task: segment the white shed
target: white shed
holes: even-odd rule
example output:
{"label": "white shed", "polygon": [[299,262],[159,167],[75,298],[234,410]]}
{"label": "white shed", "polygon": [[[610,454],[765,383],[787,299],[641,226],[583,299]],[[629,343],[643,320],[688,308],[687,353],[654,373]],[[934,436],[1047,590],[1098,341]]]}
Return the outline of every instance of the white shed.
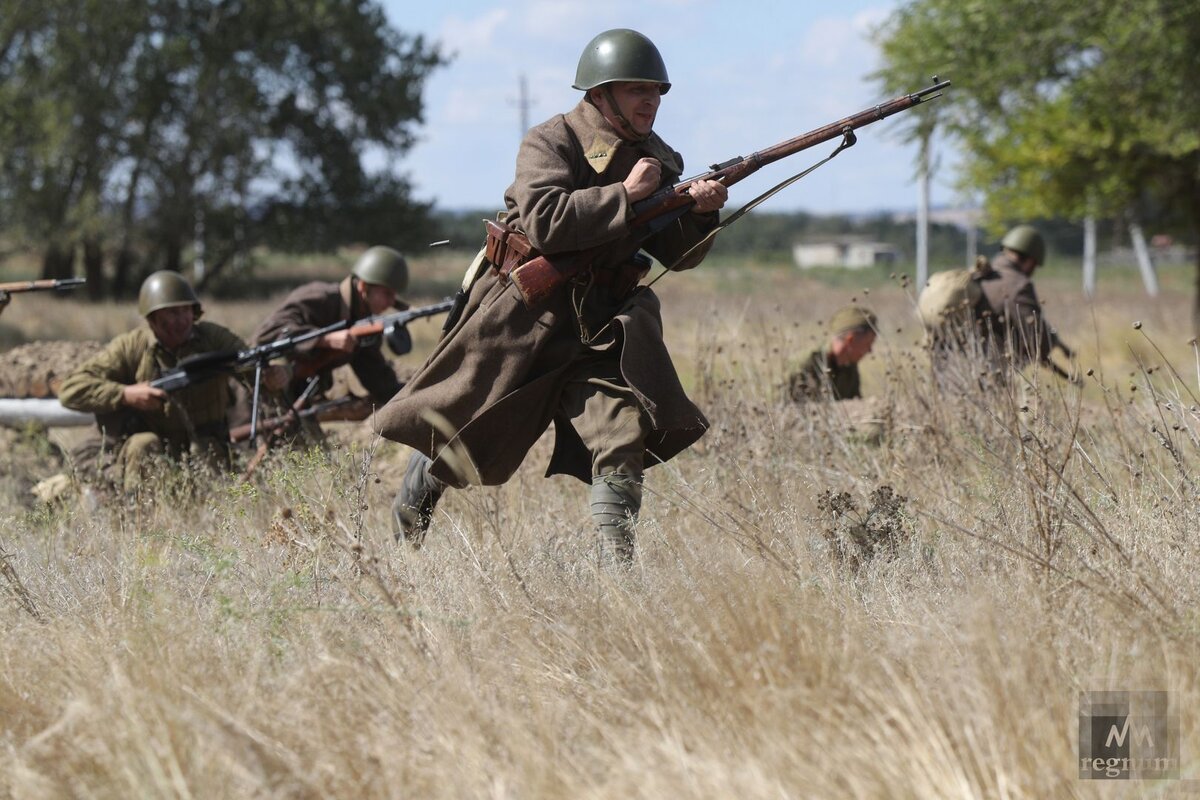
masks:
{"label": "white shed", "polygon": [[847,239],[798,243],[793,246],[793,258],[798,267],[804,269],[816,267],[840,267],[852,269],[859,269],[895,263],[898,257],[898,249],[887,243]]}

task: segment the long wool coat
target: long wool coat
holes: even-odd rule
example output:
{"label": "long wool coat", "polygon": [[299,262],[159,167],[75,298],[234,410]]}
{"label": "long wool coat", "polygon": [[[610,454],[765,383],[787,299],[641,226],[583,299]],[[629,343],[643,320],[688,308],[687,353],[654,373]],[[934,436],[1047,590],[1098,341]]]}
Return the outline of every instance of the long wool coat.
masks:
{"label": "long wool coat", "polygon": [[[383,436],[419,450],[434,459],[433,474],[453,485],[504,483],[552,421],[556,424],[555,449],[546,474],[568,474],[591,481],[591,454],[565,418],[554,419],[562,390],[575,368],[591,359],[614,359],[654,430],[647,441],[646,464],[667,460],[697,440],[707,428],[707,419],[685,394],[664,343],[659,299],[644,287],[627,297],[614,297],[605,289],[564,286],[541,307],[526,308],[514,287],[489,268],[472,284],[463,312],[413,379],[377,415]],[[631,209],[622,182],[640,157],[654,157],[662,163],[664,187],[682,176],[682,158],[654,134],[642,143],[623,142],[598,110],[583,100],[572,112],[555,117],[528,132],[518,154],[515,181],[506,191],[504,221],[523,231],[535,248],[548,255],[603,246],[593,269],[625,263],[640,247],[666,265],[685,270],[701,262],[711,243],[706,243],[678,264],[674,263],[717,224],[718,215],[688,213],[648,239],[639,241],[630,229]],[[583,344],[580,321],[588,332],[589,342]],[[442,452],[449,442],[454,458]]]}

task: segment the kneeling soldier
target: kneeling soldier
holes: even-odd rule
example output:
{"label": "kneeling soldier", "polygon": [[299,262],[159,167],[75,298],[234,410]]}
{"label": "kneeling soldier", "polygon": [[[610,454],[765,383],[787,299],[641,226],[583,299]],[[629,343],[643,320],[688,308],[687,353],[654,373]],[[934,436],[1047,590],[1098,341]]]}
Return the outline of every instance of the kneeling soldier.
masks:
{"label": "kneeling soldier", "polygon": [[[228,468],[230,462],[228,426],[226,421],[229,399],[226,377],[220,374],[169,394],[149,384],[188,356],[216,351],[240,350],[247,347],[241,338],[218,324],[198,321],[204,310],[191,285],[181,274],[170,271],[156,271],[140,287],[138,311],[148,325],[118,336],[99,354],[85,362],[64,379],[58,397],[64,407],[95,414],[104,443],[96,470],[109,476],[116,486],[132,494],[144,486],[148,468],[160,455],[178,459],[187,454],[214,468]],[[283,371],[276,368],[265,376],[269,383],[282,383]]]}

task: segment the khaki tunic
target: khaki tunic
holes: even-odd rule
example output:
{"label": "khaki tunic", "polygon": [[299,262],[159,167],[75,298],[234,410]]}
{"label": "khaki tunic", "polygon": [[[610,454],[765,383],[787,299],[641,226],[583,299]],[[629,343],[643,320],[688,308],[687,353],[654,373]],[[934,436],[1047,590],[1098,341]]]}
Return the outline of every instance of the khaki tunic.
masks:
{"label": "khaki tunic", "polygon": [[[541,434],[555,422],[555,448],[546,474],[568,474],[590,482],[592,478],[595,436],[564,403],[564,392],[583,381],[637,404],[645,431],[638,439],[645,465],[669,459],[697,440],[708,427],[706,418],[684,393],[663,339],[659,299],[650,289],[640,288],[627,297],[616,297],[606,287],[575,285],[563,287],[540,308],[526,309],[515,288],[487,268],[472,286],[462,314],[409,384],[376,415],[384,436],[410,446],[434,459],[431,474],[454,485],[502,483],[512,475]],[[503,219],[524,232],[534,246],[547,255],[603,246],[592,270],[604,270],[626,263],[639,247],[670,266],[717,224],[718,214],[688,214],[642,242],[630,230],[630,206],[622,182],[640,157],[655,157],[662,163],[664,187],[682,176],[683,160],[656,135],[641,143],[623,142],[595,107],[583,101],[570,113],[553,118],[528,132],[518,154],[515,181],[506,192]],[[457,472],[440,455],[451,440],[453,452],[474,466]],[[708,252],[707,242],[674,268],[695,267]]]}
{"label": "khaki tunic", "polygon": [[[321,329],[345,320],[355,321],[371,314],[350,290],[349,278],[340,283],[312,282],[299,287],[289,294],[278,308],[258,326],[251,338],[253,345],[268,343],[287,336],[293,336]],[[383,404],[401,388],[396,373],[382,352],[382,338],[378,339],[349,353],[337,353],[318,374],[322,389],[328,389],[332,382],[332,370],[347,364],[377,403]],[[316,339],[296,346],[294,359],[298,364],[315,356],[328,356],[329,350],[316,348]],[[303,390],[308,379],[296,379],[289,388],[293,398]]]}
{"label": "khaki tunic", "polygon": [[[241,350],[246,347],[241,338],[219,325],[202,321],[195,324],[191,338],[174,354],[162,347],[147,326],[119,335],[100,353],[82,364],[63,380],[58,396],[63,407],[96,414],[98,426],[105,440],[105,450],[123,466],[127,460],[121,452],[135,436],[140,450],[160,445],[174,456],[187,451],[193,444],[225,448],[228,444],[228,428],[226,420],[229,398],[226,377],[217,376],[172,393],[159,412],[134,410],[122,404],[122,393],[125,386],[154,380],[188,356],[217,351]],[[131,482],[118,477],[128,488]]]}
{"label": "khaki tunic", "polygon": [[838,365],[832,356],[819,348],[808,355],[803,364],[802,368],[790,377],[788,389],[790,398],[795,402],[817,401],[830,399],[837,400],[861,398],[860,376],[857,364]]}

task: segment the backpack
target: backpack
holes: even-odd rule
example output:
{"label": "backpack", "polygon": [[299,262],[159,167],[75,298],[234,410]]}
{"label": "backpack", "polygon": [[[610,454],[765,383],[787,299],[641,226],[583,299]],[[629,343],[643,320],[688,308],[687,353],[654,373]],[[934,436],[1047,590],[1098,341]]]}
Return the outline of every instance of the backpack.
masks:
{"label": "backpack", "polygon": [[918,296],[917,305],[918,314],[925,328],[931,330],[940,328],[950,317],[961,318],[978,304],[984,295],[977,280],[981,274],[977,264],[977,269],[957,269],[941,271],[933,274]]}

